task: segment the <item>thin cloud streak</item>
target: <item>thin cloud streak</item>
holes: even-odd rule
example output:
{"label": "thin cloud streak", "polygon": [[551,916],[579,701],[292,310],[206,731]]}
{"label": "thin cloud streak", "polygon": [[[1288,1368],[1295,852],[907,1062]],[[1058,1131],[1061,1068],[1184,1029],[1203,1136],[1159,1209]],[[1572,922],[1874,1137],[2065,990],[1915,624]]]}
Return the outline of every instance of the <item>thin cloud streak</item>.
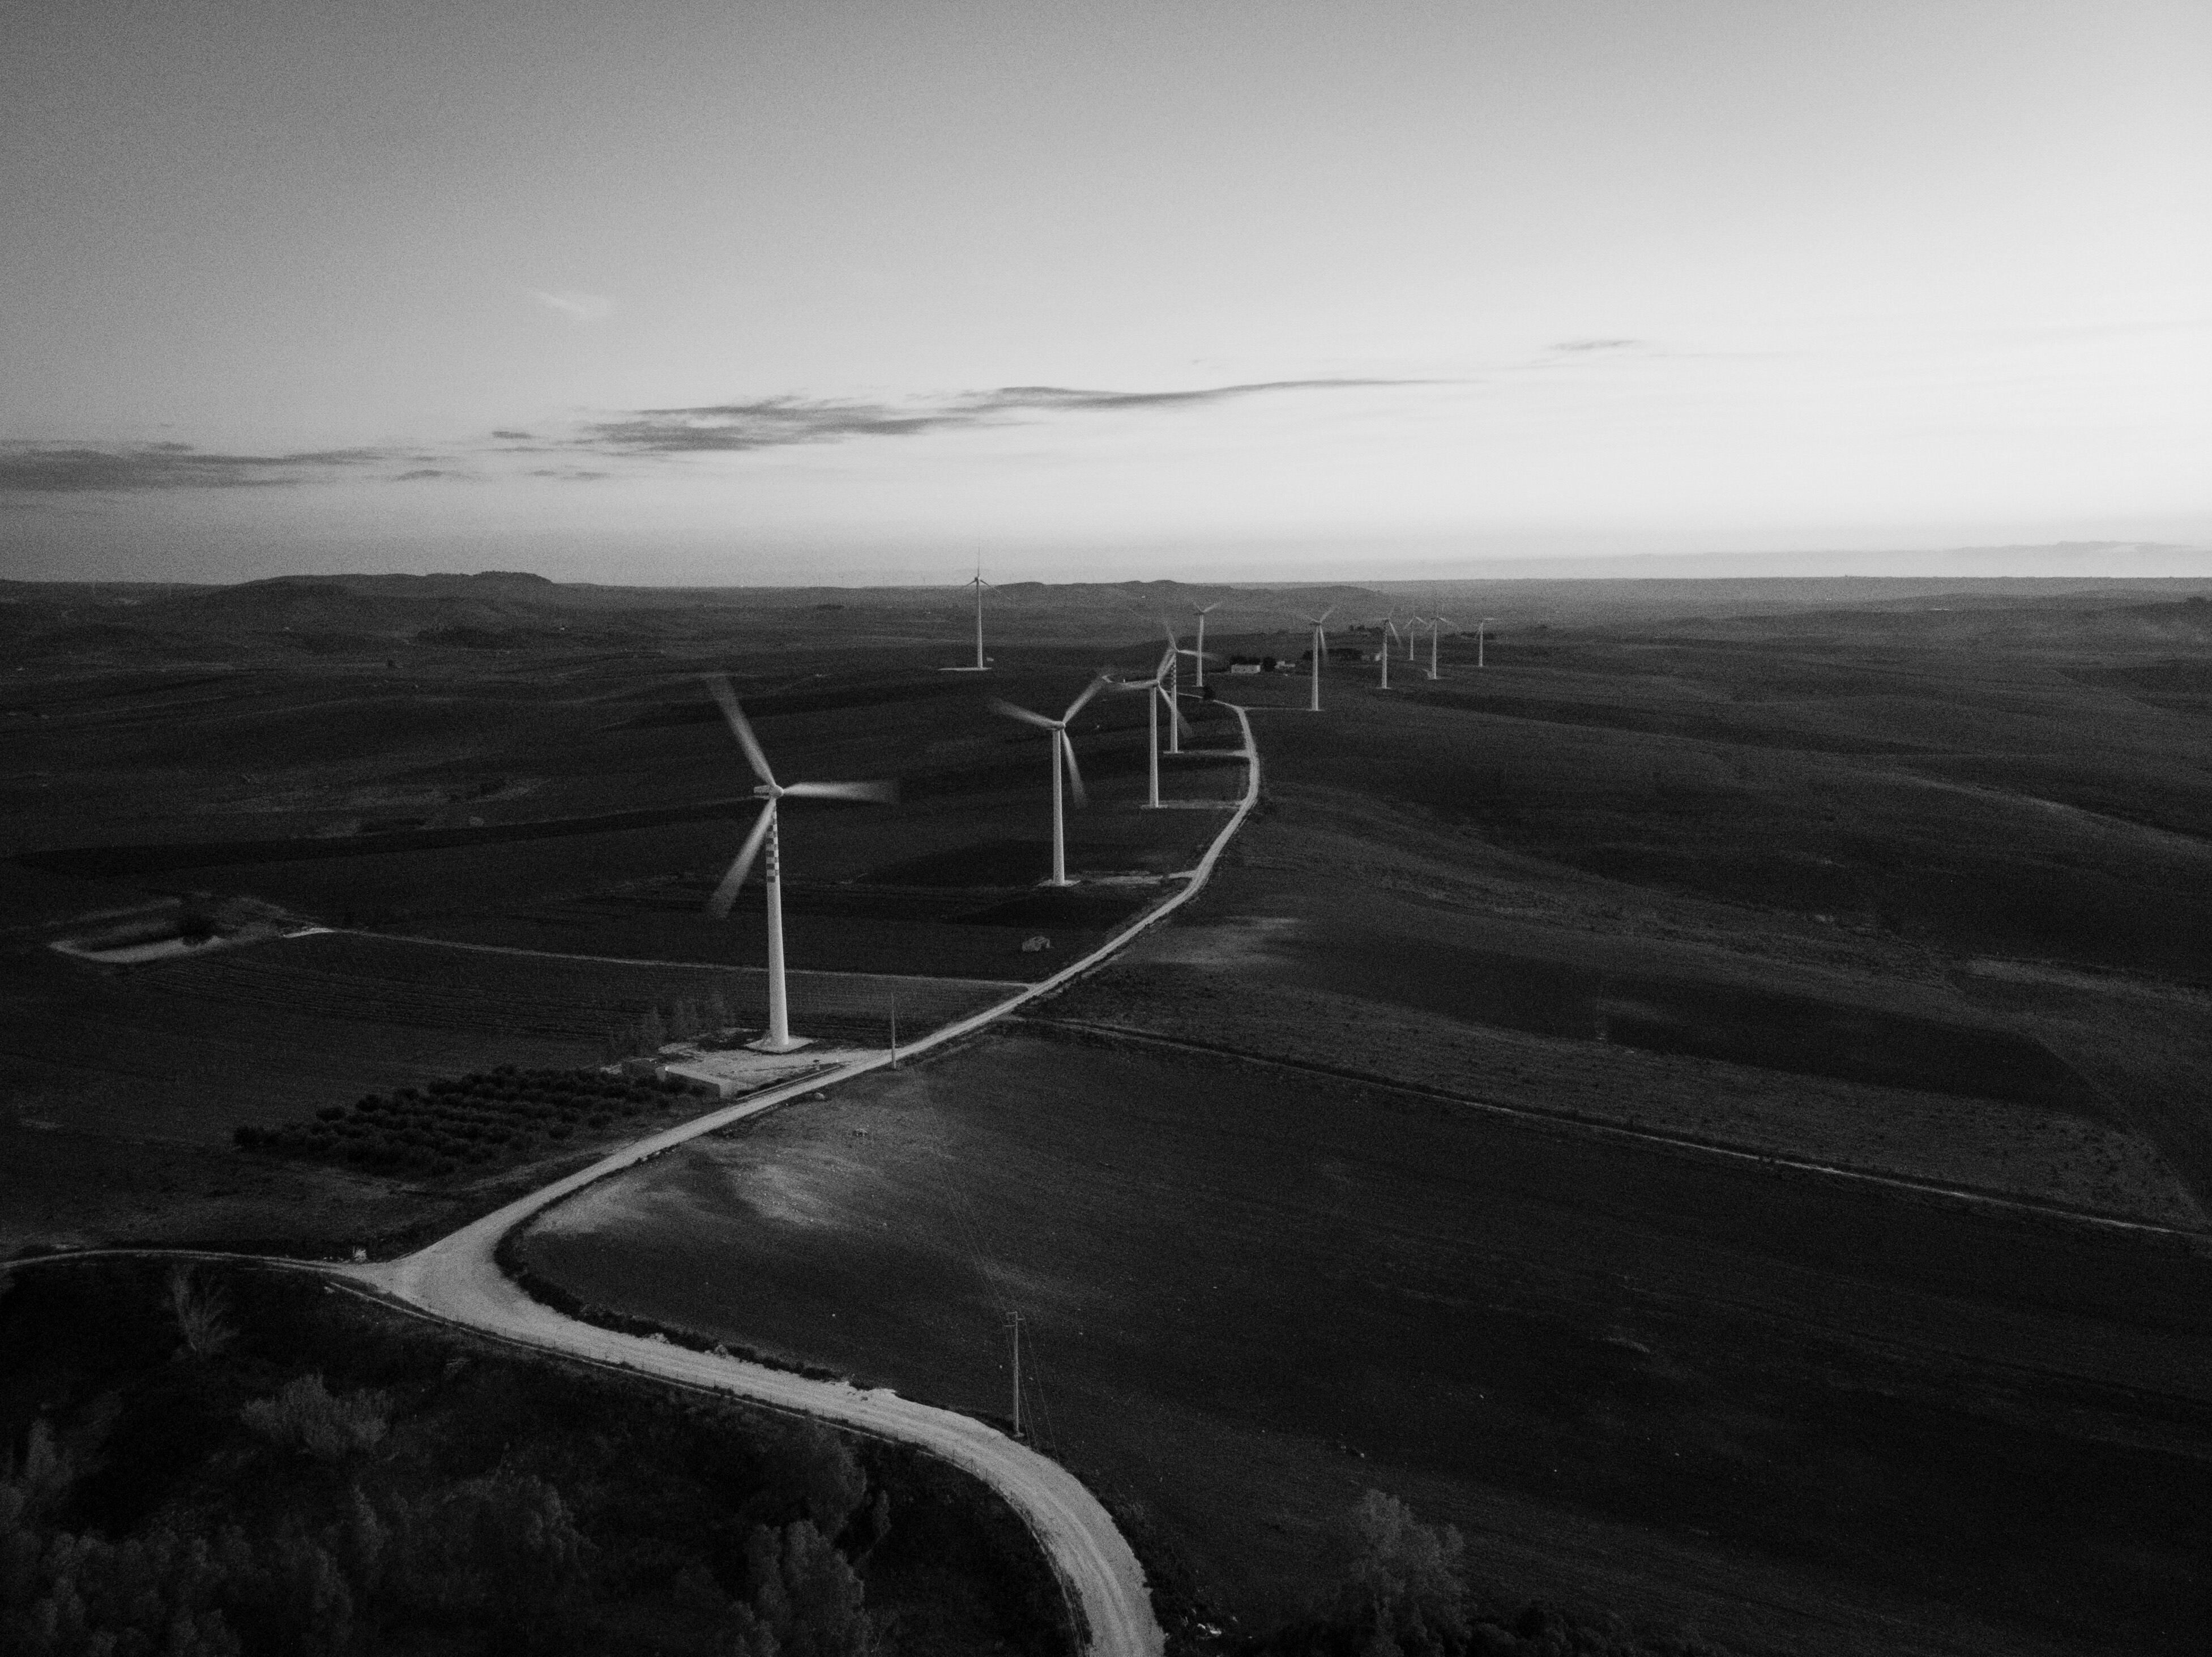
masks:
{"label": "thin cloud streak", "polygon": [[746,451],[872,436],[911,436],[933,431],[1000,424],[1019,416],[1196,408],[1255,396],[1435,384],[1421,379],[1328,379],[1272,381],[1180,391],[1127,391],[1036,385],[1004,387],[908,404],[781,397],[740,404],[637,410],[632,417],[588,426],[581,445],[609,453],[665,453]]}
{"label": "thin cloud streak", "polygon": [[44,494],[283,487],[317,481],[335,472],[394,458],[389,451],[368,448],[316,451],[268,455],[247,455],[201,452],[188,445],[171,442],[111,447],[14,442],[0,444],[0,491]]}

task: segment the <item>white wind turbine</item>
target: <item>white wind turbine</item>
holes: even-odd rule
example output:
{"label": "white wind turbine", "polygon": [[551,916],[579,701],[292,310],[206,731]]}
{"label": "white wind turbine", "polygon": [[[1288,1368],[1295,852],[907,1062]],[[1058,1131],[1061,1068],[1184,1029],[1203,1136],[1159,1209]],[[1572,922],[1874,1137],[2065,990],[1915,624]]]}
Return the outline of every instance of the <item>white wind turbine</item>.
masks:
{"label": "white wind turbine", "polygon": [[1334,606],[1317,615],[1305,617],[1312,624],[1311,666],[1311,690],[1310,711],[1322,712],[1320,689],[1322,665],[1327,647],[1324,623],[1328,616],[1334,614]]}
{"label": "white wind turbine", "polygon": [[979,562],[975,575],[960,585],[975,588],[975,660],[972,666],[962,665],[949,667],[939,671],[981,672],[988,671],[989,665],[984,652],[983,624],[983,595],[986,591],[996,591],[995,587],[981,578]]}
{"label": "white wind turbine", "polygon": [[1068,786],[1079,808],[1088,803],[1066,727],[1075,716],[1109,681],[1103,674],[1097,676],[1057,720],[997,698],[989,702],[994,711],[1042,728],[1050,733],[1052,756],[1053,847],[1052,875],[1046,883],[1058,888],[1073,884],[1066,874],[1061,766],[1065,764]]}
{"label": "white wind turbine", "polygon": [[1383,640],[1378,653],[1380,673],[1379,689],[1389,689],[1389,665],[1391,651],[1397,640],[1399,634],[1393,618],[1386,616],[1382,622]]}
{"label": "white wind turbine", "polygon": [[1438,668],[1438,646],[1442,626],[1451,625],[1457,630],[1457,623],[1440,615],[1430,619],[1431,646],[1428,676],[1432,681],[1440,678]]}
{"label": "white wind turbine", "polygon": [[1403,636],[1406,647],[1407,660],[1410,663],[1414,660],[1419,630],[1427,625],[1427,622],[1416,612],[1410,618]]}
{"label": "white wind turbine", "polygon": [[1159,711],[1164,701],[1171,713],[1170,729],[1190,730],[1169,689],[1176,658],[1176,648],[1172,646],[1163,655],[1152,678],[1140,680],[1111,680],[1109,688],[1117,692],[1148,692],[1148,809],[1159,809]]}
{"label": "white wind turbine", "polygon": [[749,1045],[760,1052],[783,1053],[807,1044],[805,1038],[794,1038],[790,1033],[783,941],[778,821],[780,801],[787,797],[890,803],[897,798],[896,783],[889,781],[778,784],[727,678],[717,676],[707,681],[759,782],[753,792],[766,798],[765,806],[707,907],[719,918],[726,918],[757,856],[766,845],[764,878],[768,934],[769,1029],[765,1037]]}
{"label": "white wind turbine", "polygon": [[1197,616],[1196,648],[1192,653],[1197,658],[1194,671],[1194,685],[1200,691],[1204,690],[1205,640],[1206,616],[1226,601],[1218,601],[1204,607],[1192,605]]}
{"label": "white wind turbine", "polygon": [[1479,618],[1477,624],[1478,652],[1477,668],[1480,669],[1486,666],[1485,654],[1486,637],[1486,627],[1498,618],[1486,616]]}
{"label": "white wind turbine", "polygon": [[[1182,752],[1180,737],[1194,734],[1188,719],[1179,714],[1179,672],[1181,658],[1190,657],[1196,662],[1196,681],[1202,689],[1204,664],[1206,659],[1201,649],[1182,646],[1172,626],[1163,621],[1163,627],[1171,651],[1162,694],[1170,707],[1178,710],[1176,719],[1170,722],[1168,753],[1179,756]],[[1202,612],[1200,638],[1202,646]]]}

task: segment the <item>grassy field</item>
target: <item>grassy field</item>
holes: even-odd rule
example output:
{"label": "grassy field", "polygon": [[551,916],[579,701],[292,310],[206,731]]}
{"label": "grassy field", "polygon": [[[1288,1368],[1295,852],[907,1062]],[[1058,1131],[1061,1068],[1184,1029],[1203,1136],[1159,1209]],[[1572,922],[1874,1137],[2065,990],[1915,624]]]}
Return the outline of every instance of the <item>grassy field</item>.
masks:
{"label": "grassy field", "polygon": [[[1447,640],[1442,681],[1332,665],[1319,717],[1291,676],[1220,679],[1252,712],[1269,793],[1205,895],[1121,965],[1055,999],[1029,1026],[642,1168],[556,1211],[528,1240],[532,1264],[587,1299],[1003,1415],[1003,1314],[1022,1310],[1042,1377],[1038,1425],[1249,1624],[1293,1610],[1322,1526],[1374,1484],[1466,1527],[1500,1589],[1690,1621],[1746,1651],[2195,1652],[2212,1617],[2205,1217],[2211,1201],[2212,607],[2182,589],[1627,583],[1460,594],[1505,622],[1482,670]],[[743,830],[748,780],[694,675],[732,669],[781,776],[901,778],[898,809],[793,810],[785,839],[793,955],[814,1017],[861,1027],[925,974],[951,999],[1051,971],[1161,892],[1213,834],[1240,776],[1218,756],[1166,764],[1164,790],[1209,809],[1146,814],[1137,699],[1096,701],[1075,732],[1095,803],[1070,822],[1077,871],[1121,882],[1045,894],[1045,743],[983,707],[986,692],[1056,712],[1109,652],[1148,665],[1154,592],[1015,595],[988,684],[938,673],[962,617],[926,598],[701,601],[652,613],[583,595],[568,634],[491,602],[405,633],[392,599],[301,588],[206,598],[36,649],[0,725],[9,821],[0,966],[25,1009],[0,1126],[0,1217],[10,1244],[127,1235],[342,1241],[424,1234],[481,1203],[331,1169],[263,1165],[214,1143],[238,1119],[504,1063],[573,1065],[610,1014],[759,961],[757,909],[711,923],[697,907]],[[272,943],[111,978],[42,947],[91,914],[182,893],[250,899],[368,932],[679,965],[569,963],[361,936]],[[1280,617],[1231,605],[1209,635],[1222,650],[1296,655]],[[234,639],[187,628],[228,604],[260,618]],[[1880,1178],[2001,1197],[2009,1207],[1929,1197]],[[1760,1156],[1836,1165],[1876,1181],[1790,1170]],[[1236,726],[1211,707],[1200,740],[1219,750]]]}
{"label": "grassy field", "polygon": [[527,1262],[583,1298],[1001,1417],[1008,1411],[1005,1314],[1023,1313],[1036,1422],[1066,1461],[1151,1512],[1217,1601],[1253,1624],[1295,1608],[1323,1525],[1371,1484],[1468,1530],[1481,1575],[1504,1588],[1692,1621],[1729,1647],[1753,1651],[2191,1650],[2208,1614],[2212,1259],[2016,1217],[1971,1212],[1668,1150],[1546,1130],[1419,1097],[1193,1053],[1075,1045],[1023,1034],[910,1074],[878,1077],[619,1178],[555,1210],[526,1235]]}
{"label": "grassy field", "polygon": [[[765,974],[761,970],[551,957],[360,934],[326,933],[269,942],[126,973],[102,970],[39,947],[0,953],[0,980],[16,1011],[0,1038],[0,1137],[12,1150],[0,1162],[0,1237],[16,1245],[161,1236],[361,1244],[484,1200],[465,1175],[417,1190],[413,1177],[313,1173],[229,1150],[239,1125],[274,1126],[381,1094],[503,1064],[571,1069],[604,1062],[609,1037],[652,1010],[719,992],[744,1025],[765,1026]],[[887,1041],[893,1008],[908,1038],[1002,999],[1010,986],[990,981],[797,972],[790,977],[793,1021],[801,1031],[870,1046]],[[573,1159],[576,1145],[544,1145],[532,1168]]]}
{"label": "grassy field", "polygon": [[[732,669],[787,778],[897,776],[908,803],[890,810],[793,804],[784,816],[787,938],[794,1022],[803,1032],[866,1046],[887,1041],[893,1017],[908,1039],[1059,968],[1163,895],[1218,827],[1214,811],[1142,812],[1142,711],[1133,698],[1100,699],[1078,730],[1095,805],[1072,816],[1073,866],[1127,881],[1059,895],[1034,889],[1049,865],[1044,742],[987,709],[976,683],[936,674],[925,658],[855,648],[793,659],[682,645],[673,652],[580,648],[552,636],[516,653],[366,642],[305,654],[246,633],[234,659],[148,666],[94,649],[46,656],[5,711],[0,979],[13,1013],[0,1040],[0,1240],[7,1246],[147,1236],[250,1239],[330,1247],[419,1231],[456,1203],[393,1181],[263,1165],[228,1150],[234,1127],[304,1119],[364,1096],[505,1064],[563,1068],[599,1062],[610,1034],[712,985],[752,1024],[765,1022],[764,929],[757,882],[726,921],[703,913],[705,898],[750,823],[750,777],[696,672]],[[204,907],[238,898],[343,931],[113,972],[63,959],[45,945],[180,895]],[[1092,651],[1066,664],[1049,652],[988,689],[1056,710],[1097,666]],[[1170,774],[1170,797],[1229,798],[1242,784],[1237,768],[1195,759]],[[1212,738],[1237,729],[1224,711],[1201,711]]]}
{"label": "grassy field", "polygon": [[[1207,1592],[1252,1624],[1294,1611],[1324,1522],[1371,1482],[1466,1528],[1505,1587],[1694,1622],[1729,1645],[1757,1651],[2194,1651],[2212,1617],[2205,1203],[2212,1193],[2201,1083],[2212,910],[2212,711],[2183,684],[2093,678],[2131,650],[2171,651],[2195,606],[2151,616],[1832,614],[1507,638],[1481,676],[1448,647],[1445,683],[1387,693],[1334,668],[1322,716],[1287,680],[1240,680],[1267,764],[1268,798],[1199,903],[1014,1035],[636,1171],[553,1212],[527,1238],[531,1264],[584,1298],[1004,1415],[1005,1314],[1022,1310],[1043,1379],[1035,1417],[1070,1462],[1148,1510]],[[1759,1162],[1764,1155],[2002,1198],[1986,1208]],[[2153,1223],[2183,1239],[2104,1230],[2070,1214]]]}

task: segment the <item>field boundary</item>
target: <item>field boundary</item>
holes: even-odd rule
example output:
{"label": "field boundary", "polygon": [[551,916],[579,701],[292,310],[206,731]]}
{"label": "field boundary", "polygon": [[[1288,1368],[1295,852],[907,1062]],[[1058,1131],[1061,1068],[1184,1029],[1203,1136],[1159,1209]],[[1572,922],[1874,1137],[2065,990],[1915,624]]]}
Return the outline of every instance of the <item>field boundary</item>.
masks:
{"label": "field boundary", "polygon": [[[632,957],[617,957],[447,939],[352,927],[336,927],[286,935],[289,937],[332,933],[401,944],[543,959],[633,967],[725,973],[764,973],[765,968],[714,962]],[[945,984],[964,984],[1009,987],[1018,986],[1021,980],[917,974],[873,973],[852,970],[793,968],[789,970],[793,978],[823,977],[890,980]]]}
{"label": "field boundary", "polygon": [[1166,1047],[1379,1087],[1525,1121],[1726,1160],[1754,1163],[1848,1182],[1869,1184],[1972,1207],[1997,1208],[2056,1221],[2167,1238],[2202,1246],[2212,1238],[2212,1228],[2183,1229],[1977,1190],[1742,1148],[1721,1142],[1630,1127],[1563,1111],[1550,1111],[1467,1096],[1372,1071],[1266,1054],[1221,1044],[1087,1020],[1055,1018],[1027,1022],[1032,1029],[1090,1032],[1117,1041]]}

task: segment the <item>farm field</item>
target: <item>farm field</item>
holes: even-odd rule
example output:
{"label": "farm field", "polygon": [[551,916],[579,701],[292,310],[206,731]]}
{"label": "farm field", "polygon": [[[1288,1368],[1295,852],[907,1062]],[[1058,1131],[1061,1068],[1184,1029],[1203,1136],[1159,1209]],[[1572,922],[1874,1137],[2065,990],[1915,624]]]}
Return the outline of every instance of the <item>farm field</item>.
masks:
{"label": "farm field", "polygon": [[877,1077],[605,1183],[550,1211],[524,1237],[527,1263],[582,1299],[1002,1417],[1008,1409],[1005,1315],[1022,1312],[1032,1421],[1108,1496],[1143,1504],[1217,1603],[1255,1625],[1295,1608],[1323,1525],[1375,1484],[1468,1531],[1478,1575],[1516,1590],[1691,1621],[1733,1650],[1825,1652],[2072,1648],[2185,1652],[2206,1618],[2212,1259],[2179,1250],[1534,1127],[1422,1098],[1186,1052],[1076,1045],[1026,1030],[908,1074]]}
{"label": "farm field", "polygon": [[[1042,1379],[1035,1418],[1068,1461],[1152,1514],[1205,1591],[1252,1626],[1294,1612],[1322,1526],[1372,1483],[1468,1530],[1484,1566],[1519,1591],[1686,1620],[1744,1651],[2192,1651],[2212,1617],[2202,1500],[2208,1435],[2205,1204],[2212,1191],[2199,1062],[2212,967],[2212,706],[2081,687],[2085,657],[2197,636],[2190,607],[2137,617],[1905,616],[1793,617],[1504,640],[1481,679],[1448,646],[1445,687],[1383,694],[1333,668],[1328,713],[1304,713],[1303,683],[1240,680],[1267,767],[1268,799],[1197,904],[1015,1032],[634,1171],[553,1211],[527,1235],[530,1264],[580,1297],[1003,1417],[1006,1313],[1020,1309]],[[1733,1148],[2006,1198],[2020,1208],[1977,1207],[1697,1149]],[[2174,1237],[2112,1232],[2059,1211],[2170,1227]]]}
{"label": "farm field", "polygon": [[[15,1012],[0,1042],[0,1134],[20,1145],[0,1183],[0,1232],[11,1246],[156,1235],[356,1242],[419,1229],[455,1205],[450,1193],[237,1155],[228,1144],[236,1126],[303,1120],[366,1095],[506,1064],[563,1068],[600,1062],[609,1034],[713,983],[745,1018],[764,1019],[763,901],[756,882],[726,922],[701,911],[755,812],[750,776],[696,674],[731,668],[785,776],[898,776],[908,803],[892,811],[795,804],[786,812],[787,908],[794,1016],[802,1032],[866,1046],[884,1042],[894,1015],[908,1039],[1060,967],[1164,895],[1218,826],[1214,811],[1140,812],[1144,740],[1135,698],[1100,697],[1079,726],[1094,807],[1072,814],[1073,866],[1115,881],[1062,894],[1035,889],[1049,861],[1043,742],[988,711],[975,683],[935,674],[927,655],[835,648],[801,659],[762,651],[741,622],[739,655],[672,628],[657,648],[609,651],[547,636],[519,651],[440,647],[371,637],[308,655],[248,628],[183,659],[119,646],[40,657],[4,713],[7,864],[0,865],[0,975]],[[46,944],[179,899],[217,912],[235,902],[341,931],[109,971],[58,957]],[[1097,669],[1089,650],[1065,666],[1048,652],[989,689],[1055,708]],[[1193,758],[1170,778],[1170,797],[1233,798],[1242,771],[1223,759]],[[1224,710],[1193,709],[1213,740],[1237,731]]]}
{"label": "farm field", "polygon": [[[1505,614],[1484,670],[1447,639],[1442,681],[1333,662],[1318,717],[1299,676],[1223,676],[1217,689],[1250,707],[1268,792],[1203,896],[1127,957],[993,1036],[655,1161],[553,1211],[525,1243],[532,1264],[587,1301],[1003,1415],[1004,1314],[1019,1309],[1041,1377],[1031,1419],[1217,1603],[1255,1627],[1296,1611],[1322,1527],[1373,1484],[1465,1528],[1500,1592],[1692,1623],[1737,1651],[2194,1652],[2212,1618],[2205,1219],[2211,1201],[2212,610],[2180,585],[1538,584],[1470,594],[1469,612]],[[319,583],[203,595],[40,635],[5,616],[31,665],[0,711],[2,975],[21,1008],[0,1105],[0,1247],[135,1237],[275,1241],[319,1249],[434,1234],[550,1167],[453,1189],[238,1153],[229,1130],[462,1071],[590,1062],[608,1024],[691,984],[757,982],[759,897],[715,923],[698,909],[746,825],[749,778],[695,676],[730,670],[784,779],[899,777],[897,809],[793,808],[785,830],[796,1023],[863,1041],[896,995],[902,1031],[1051,972],[1173,886],[1242,780],[1224,754],[1164,764],[1164,791],[1200,809],[1144,813],[1141,705],[1102,696],[1075,726],[1093,805],[1069,820],[1076,891],[1044,892],[1046,744],[983,706],[988,694],[1055,713],[1108,656],[1148,668],[1154,608],[1205,592],[1071,588],[1012,598],[988,682],[939,674],[963,616],[939,597],[826,596],[628,608],[618,596],[514,596],[461,584],[434,603]],[[345,930],[107,973],[45,947],[100,918],[177,896],[212,913],[236,901]],[[1380,612],[1387,596],[1344,592],[1242,598],[1213,617],[1219,650],[1296,656],[1291,609]],[[1226,708],[1193,705],[1204,746],[1234,740]]]}
{"label": "farm field", "polygon": [[[197,1172],[186,1185],[226,1199],[234,1185],[283,1189],[313,1178],[227,1150],[239,1126],[272,1126],[378,1093],[507,1064],[568,1070],[604,1063],[610,1039],[652,1010],[720,992],[744,1026],[765,1024],[765,976],[760,970],[567,959],[350,933],[323,933],[270,942],[127,973],[106,972],[40,949],[0,954],[9,1003],[22,1012],[0,1036],[9,1138],[25,1146],[13,1170],[29,1181],[62,1144],[107,1167],[173,1160]],[[1012,986],[987,981],[795,972],[791,980],[793,1019],[804,1032],[867,1047],[886,1042],[892,1009],[910,1036],[1003,999]],[[100,1236],[101,1181],[88,1177],[79,1208],[55,1235],[53,1205],[19,1189],[0,1208],[11,1229],[29,1207],[43,1216],[17,1238]],[[385,1194],[373,1180],[343,1184],[380,1211],[468,1200],[447,1190]],[[276,1237],[331,1217],[313,1209],[288,1223],[270,1216],[247,1235]],[[573,1156],[574,1147],[550,1147],[542,1161]],[[357,1222],[345,1204],[334,1234]]]}

